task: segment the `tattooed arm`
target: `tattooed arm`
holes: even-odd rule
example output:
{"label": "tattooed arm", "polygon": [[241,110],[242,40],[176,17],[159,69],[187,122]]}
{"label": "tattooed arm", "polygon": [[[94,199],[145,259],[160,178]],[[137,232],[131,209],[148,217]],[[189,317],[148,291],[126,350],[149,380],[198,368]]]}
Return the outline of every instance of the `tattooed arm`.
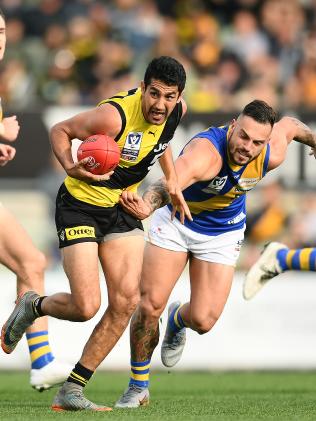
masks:
{"label": "tattooed arm", "polygon": [[316,134],[305,124],[301,121],[293,117],[285,116],[274,125],[271,136],[270,145],[271,149],[268,170],[271,170],[279,166],[284,160],[286,155],[287,147],[293,140],[311,147],[311,153],[316,157]]}
{"label": "tattooed arm", "polygon": [[[183,153],[175,160],[175,165],[178,176],[179,189],[183,190],[194,183],[200,181],[209,180],[215,177],[218,173],[222,165],[222,158],[216,149],[209,140],[202,138],[195,138],[185,147]],[[167,183],[165,179],[161,179],[150,185],[141,197],[135,193],[127,190],[123,192],[120,199],[120,203],[125,209],[129,213],[139,219],[145,219],[157,209],[171,202],[171,196],[168,189]],[[184,224],[184,215],[182,220],[180,213],[180,221]],[[186,214],[189,219],[191,217]]]}
{"label": "tattooed arm", "polygon": [[126,211],[134,216],[138,219],[144,219],[151,215],[155,210],[168,204],[171,200],[166,184],[163,180],[159,180],[152,184],[147,188],[142,197],[139,197],[137,193],[126,190],[122,193],[120,200],[120,204],[124,207]]}

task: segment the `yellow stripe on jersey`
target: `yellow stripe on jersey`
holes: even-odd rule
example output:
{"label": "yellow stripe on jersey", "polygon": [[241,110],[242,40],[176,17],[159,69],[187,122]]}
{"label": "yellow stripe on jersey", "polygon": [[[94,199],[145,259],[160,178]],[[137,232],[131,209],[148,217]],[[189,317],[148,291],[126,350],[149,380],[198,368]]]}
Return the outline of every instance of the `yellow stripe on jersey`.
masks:
{"label": "yellow stripe on jersey", "polygon": [[[222,195],[216,195],[204,201],[187,201],[190,211],[194,214],[198,214],[204,211],[212,211],[226,208],[238,197],[246,193],[256,186],[257,183],[262,179],[264,162],[267,148],[265,147],[261,154],[254,160],[249,163],[242,174],[237,184],[230,189],[229,191]],[[241,168],[230,164],[235,170]]]}

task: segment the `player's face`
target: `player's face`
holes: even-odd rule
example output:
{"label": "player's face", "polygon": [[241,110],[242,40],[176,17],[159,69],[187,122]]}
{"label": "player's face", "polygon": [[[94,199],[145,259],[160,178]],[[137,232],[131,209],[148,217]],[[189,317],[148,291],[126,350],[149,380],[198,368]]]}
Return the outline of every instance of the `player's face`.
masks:
{"label": "player's face", "polygon": [[0,60],[2,60],[5,51],[6,39],[6,29],[5,22],[2,16],[0,16]]}
{"label": "player's face", "polygon": [[141,85],[142,93],[142,110],[144,117],[146,121],[152,124],[159,125],[163,124],[169,116],[180,99],[179,91],[177,86],[169,86],[160,81],[161,80],[152,79],[150,84],[145,88],[143,81]]}
{"label": "player's face", "polygon": [[241,116],[233,122],[230,128],[231,130],[228,143],[228,150],[229,156],[233,164],[238,165],[245,165],[257,157],[268,142],[271,134],[272,128],[269,123],[265,124],[257,122],[249,116]]}

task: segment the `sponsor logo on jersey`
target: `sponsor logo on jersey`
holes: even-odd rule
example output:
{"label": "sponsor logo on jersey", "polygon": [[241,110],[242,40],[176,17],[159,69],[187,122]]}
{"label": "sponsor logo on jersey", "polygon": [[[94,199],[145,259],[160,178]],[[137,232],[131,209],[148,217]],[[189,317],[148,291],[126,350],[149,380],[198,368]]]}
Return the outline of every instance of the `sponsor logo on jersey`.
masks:
{"label": "sponsor logo on jersey", "polygon": [[242,220],[246,218],[246,216],[244,212],[242,212],[234,218],[230,220],[227,222],[229,225],[236,224]]}
{"label": "sponsor logo on jersey", "polygon": [[206,186],[206,187],[201,190],[206,193],[219,194],[225,185],[227,180],[228,176],[221,177],[217,176]]}
{"label": "sponsor logo on jersey", "polygon": [[259,176],[255,178],[241,178],[239,181],[237,187],[236,185],[236,190],[240,192],[245,192],[249,191],[255,187],[256,185],[260,180]]}
{"label": "sponsor logo on jersey", "polygon": [[158,144],[154,150],[155,153],[160,153],[162,152],[168,147],[169,143],[162,143]]}
{"label": "sponsor logo on jersey", "polygon": [[140,150],[143,134],[143,132],[129,132],[127,135],[123,149],[121,155],[123,159],[130,161],[136,161],[138,157]]}
{"label": "sponsor logo on jersey", "polygon": [[68,228],[65,229],[66,237],[67,240],[72,240],[80,238],[95,238],[95,228],[91,226],[78,226],[74,227]]}

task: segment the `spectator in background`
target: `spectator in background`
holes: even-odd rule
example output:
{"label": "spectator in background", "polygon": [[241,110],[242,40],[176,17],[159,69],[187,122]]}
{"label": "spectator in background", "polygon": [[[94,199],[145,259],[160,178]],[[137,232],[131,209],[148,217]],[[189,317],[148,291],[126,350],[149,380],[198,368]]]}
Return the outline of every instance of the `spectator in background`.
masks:
{"label": "spectator in background", "polygon": [[[6,98],[8,104],[25,109],[31,105],[40,106],[52,103],[72,105],[95,104],[99,98],[99,91],[117,81],[117,73],[124,72],[129,75],[130,80],[140,80],[146,64],[153,56],[170,55],[185,63],[189,75],[187,84],[188,106],[194,111],[210,112],[220,108],[224,111],[239,110],[256,96],[275,106],[314,108],[316,102],[315,83],[316,75],[314,55],[316,10],[314,2],[301,2],[297,0],[179,0],[172,2],[161,0],[113,0],[106,2],[94,0],[76,0],[65,2],[58,0],[41,0],[37,2],[5,1],[3,3],[12,21],[9,47],[15,60],[9,68],[14,73],[13,66],[18,67],[19,80],[24,94],[17,96],[8,91]],[[232,51],[240,62],[223,62],[222,56]],[[59,45],[51,48],[46,37],[55,32]],[[238,80],[235,86],[227,88],[227,76]],[[63,36],[57,31],[57,26],[64,30]],[[113,66],[113,55],[117,54]],[[240,83],[239,71],[243,75]],[[3,77],[0,73],[0,84]]]}

